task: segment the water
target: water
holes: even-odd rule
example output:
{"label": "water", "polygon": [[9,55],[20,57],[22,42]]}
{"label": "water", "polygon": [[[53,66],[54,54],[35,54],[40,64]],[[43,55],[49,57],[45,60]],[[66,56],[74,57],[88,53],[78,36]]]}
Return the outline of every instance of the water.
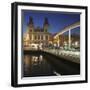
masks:
{"label": "water", "polygon": [[80,64],[69,61],[71,60],[66,60],[62,58],[60,58],[57,56],[44,52],[36,51],[38,52],[34,51],[36,52],[30,52],[24,53],[24,56],[22,64],[22,76],[25,77],[29,77],[44,76],[54,76],[59,75],[57,76],[62,75],[79,75],[80,73]]}
{"label": "water", "polygon": [[54,69],[50,64],[49,62],[48,64],[48,62],[43,55],[39,54],[38,55],[34,54],[26,54],[24,55],[23,64],[23,77],[28,77],[41,76],[53,76],[57,75],[57,74]]}

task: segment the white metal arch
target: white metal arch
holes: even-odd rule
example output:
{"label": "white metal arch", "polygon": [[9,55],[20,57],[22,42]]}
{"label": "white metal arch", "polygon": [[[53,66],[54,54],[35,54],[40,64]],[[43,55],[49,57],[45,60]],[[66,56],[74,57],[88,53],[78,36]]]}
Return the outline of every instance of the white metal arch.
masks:
{"label": "white metal arch", "polygon": [[60,31],[59,33],[54,36],[54,38],[56,38],[60,35],[68,31],[78,27],[80,26],[80,22],[78,22],[80,21],[76,22],[73,24],[68,26],[61,30]]}

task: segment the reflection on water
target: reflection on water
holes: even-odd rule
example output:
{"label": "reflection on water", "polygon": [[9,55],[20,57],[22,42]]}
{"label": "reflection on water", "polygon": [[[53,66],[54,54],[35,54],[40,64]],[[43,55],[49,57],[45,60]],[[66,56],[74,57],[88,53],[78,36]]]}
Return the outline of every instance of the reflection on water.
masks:
{"label": "reflection on water", "polygon": [[53,68],[51,66],[44,57],[45,56],[39,55],[31,55],[27,54],[29,55],[25,54],[24,57],[23,61],[24,59],[23,64],[23,76],[26,77],[39,76],[47,76],[56,75],[54,72]]}

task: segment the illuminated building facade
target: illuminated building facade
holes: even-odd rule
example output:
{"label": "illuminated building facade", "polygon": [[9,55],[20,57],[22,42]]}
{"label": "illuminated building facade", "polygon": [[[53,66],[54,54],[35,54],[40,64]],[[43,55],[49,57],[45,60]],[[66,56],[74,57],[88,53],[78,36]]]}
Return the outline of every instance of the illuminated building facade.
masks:
{"label": "illuminated building facade", "polygon": [[[47,18],[44,19],[43,28],[39,27],[40,26],[36,27],[35,26],[33,20],[33,19],[31,16],[29,19],[29,22],[27,26],[27,31],[24,33],[23,42],[24,47],[30,47],[30,45],[34,44],[40,46],[41,45],[46,46],[50,46],[50,44],[53,46],[61,47],[65,48],[64,47],[71,49],[69,48],[79,48],[80,50],[80,35],[71,35],[71,33],[68,35],[64,35],[64,33],[62,34],[59,33],[61,32],[54,34],[56,35],[52,35],[52,34],[48,32],[49,25],[48,20]],[[76,25],[77,27],[79,25],[78,22],[72,25],[69,26],[71,27]],[[68,30],[69,25],[68,27],[66,27]],[[63,32],[65,31],[64,29]]]}
{"label": "illuminated building facade", "polygon": [[48,45],[51,41],[51,33],[48,32],[49,25],[48,20],[46,17],[44,20],[43,28],[38,27],[40,26],[36,27],[35,26],[33,22],[33,18],[31,17],[30,16],[29,22],[27,28],[27,30],[24,34],[23,41],[24,39],[24,47],[27,47],[31,45],[29,44],[36,44],[40,45],[38,44]]}

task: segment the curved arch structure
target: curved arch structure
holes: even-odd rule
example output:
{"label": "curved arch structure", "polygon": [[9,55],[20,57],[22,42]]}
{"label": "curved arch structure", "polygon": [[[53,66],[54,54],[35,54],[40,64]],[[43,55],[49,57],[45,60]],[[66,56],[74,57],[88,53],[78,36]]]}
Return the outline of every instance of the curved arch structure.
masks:
{"label": "curved arch structure", "polygon": [[59,30],[61,31],[57,33],[54,37],[54,39],[58,39],[57,41],[59,45],[59,40],[58,37],[68,31],[69,31],[69,35],[68,37],[69,41],[68,39],[69,47],[70,49],[71,45],[71,29],[72,31],[75,27],[76,28],[80,26],[80,21],[76,22],[66,27],[61,30]]}

